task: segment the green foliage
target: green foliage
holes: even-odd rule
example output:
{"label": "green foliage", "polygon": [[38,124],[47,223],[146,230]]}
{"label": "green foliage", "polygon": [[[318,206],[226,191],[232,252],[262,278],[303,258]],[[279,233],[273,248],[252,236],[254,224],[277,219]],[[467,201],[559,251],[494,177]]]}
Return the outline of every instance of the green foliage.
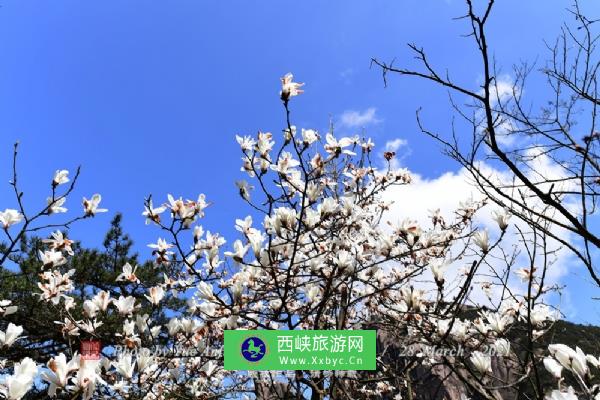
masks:
{"label": "green foliage", "polygon": [[[133,242],[121,227],[122,217],[118,213],[112,220],[101,249],[86,248],[76,241],[72,246],[75,255],[68,258],[67,264],[60,267],[63,272],[74,268],[75,272],[71,278],[75,289],[70,295],[75,298],[76,304],[69,312],[75,320],[87,320],[83,313],[82,302],[101,290],[110,292],[112,298],[117,298],[121,295],[136,297],[136,304],[141,304],[140,315],[148,314],[153,321],[167,321],[170,316],[182,310],[185,305],[185,299],[166,298],[160,307],[154,307],[144,296],[149,288],[163,282],[163,272],[167,272],[163,266],[158,266],[150,260],[140,263],[138,254],[132,252]],[[10,262],[0,268],[0,299],[9,299],[20,308],[17,313],[9,315],[0,322],[0,329],[5,329],[9,322],[23,326],[25,339],[10,348],[11,354],[3,354],[0,349],[0,356],[9,356],[12,360],[28,356],[43,360],[62,351],[71,354],[79,350],[79,344],[82,339],[89,339],[90,335],[81,330],[79,336],[64,337],[61,325],[54,321],[64,321],[66,315],[63,308],[40,300],[31,293],[42,293],[37,284],[43,266],[37,253],[46,246],[39,237],[29,237],[22,240],[19,250],[10,255]],[[113,306],[109,306],[107,313],[102,319],[103,325],[98,328],[96,338],[102,341],[103,346],[121,344],[114,333],[121,332],[123,323],[127,318],[118,314]],[[141,283],[123,282],[116,282],[116,278],[122,271],[122,266],[126,263],[138,266],[136,273]],[[141,336],[143,347],[145,338]],[[168,268],[180,268],[175,265]]]}

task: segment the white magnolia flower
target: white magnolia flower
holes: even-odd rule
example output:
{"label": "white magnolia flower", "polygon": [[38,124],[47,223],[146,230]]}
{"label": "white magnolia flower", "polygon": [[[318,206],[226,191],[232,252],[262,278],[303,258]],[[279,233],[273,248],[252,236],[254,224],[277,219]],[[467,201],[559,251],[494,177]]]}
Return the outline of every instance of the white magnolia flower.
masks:
{"label": "white magnolia flower", "polygon": [[63,207],[63,206],[66,201],[66,197],[61,197],[57,199],[53,199],[52,197],[48,197],[47,199],[48,213],[51,214],[60,213],[64,213],[68,211],[67,208]]}
{"label": "white magnolia flower", "polygon": [[575,394],[574,390],[570,385],[565,393],[559,390],[553,390],[550,395],[548,395],[544,398],[547,400],[578,400],[578,396]]}
{"label": "white magnolia flower", "polygon": [[6,316],[12,314],[13,314],[18,310],[18,306],[11,306],[12,302],[11,300],[0,300],[0,316]]}
{"label": "white magnolia flower", "polygon": [[[436,321],[436,327],[437,335],[440,337],[446,337],[446,334],[447,336],[450,325],[451,320],[444,320],[440,319]],[[459,322],[458,320],[455,322]]]}
{"label": "white magnolia flower", "polygon": [[42,262],[44,268],[50,268],[60,266],[66,264],[67,260],[62,253],[63,252],[52,250],[44,251],[38,250],[39,257]]}
{"label": "white magnolia flower", "polygon": [[163,298],[165,293],[163,288],[161,287],[163,286],[154,286],[156,287],[151,287],[149,290],[149,295],[145,295],[145,296],[152,304],[157,305],[158,305]]}
{"label": "white magnolia flower", "polygon": [[499,338],[494,342],[493,346],[497,355],[506,356],[510,355],[510,347],[511,349],[510,343],[508,340],[503,338]]}
{"label": "white magnolia flower", "polygon": [[332,261],[337,265],[339,269],[349,274],[353,273],[355,271],[355,267],[356,261],[354,256],[349,252],[345,250],[340,250]]}
{"label": "white magnolia flower", "polygon": [[593,355],[587,354],[586,357],[587,362],[596,368],[600,368],[600,357],[594,357]]}
{"label": "white magnolia flower", "polygon": [[474,327],[476,331],[484,335],[487,335],[490,330],[490,329],[489,325],[484,322],[481,318],[476,318],[473,323],[473,327]]}
{"label": "white magnolia flower", "polygon": [[3,346],[10,347],[19,337],[23,331],[23,326],[18,326],[12,323],[9,323],[5,332],[0,331],[0,344]]}
{"label": "white magnolia flower", "polygon": [[305,290],[305,294],[307,298],[308,303],[313,303],[317,301],[319,297],[320,293],[320,289],[318,285],[311,285]]}
{"label": "white magnolia flower", "polygon": [[69,311],[70,310],[74,307],[75,307],[76,303],[74,298],[70,296],[65,295],[63,296],[64,302],[64,306],[65,310]]}
{"label": "white magnolia flower", "polygon": [[136,325],[136,321],[128,320],[127,320],[123,322],[123,335],[129,337],[136,335],[135,330]]}
{"label": "white magnolia flower", "polygon": [[100,194],[94,194],[89,200],[84,197],[83,200],[83,204],[85,216],[93,216],[97,213],[105,212],[109,211],[107,209],[99,208],[98,207],[102,197]]}
{"label": "white magnolia flower", "polygon": [[468,199],[464,201],[459,201],[459,206],[458,213],[462,216],[464,220],[468,220],[472,218],[475,213],[477,209],[477,205],[475,201],[471,198]]}
{"label": "white magnolia flower", "polygon": [[31,387],[38,372],[38,367],[34,361],[31,358],[27,357],[19,362],[15,363],[13,375],[6,377],[4,382],[5,390],[3,390],[5,397],[9,400],[19,400],[24,397]]}
{"label": "white magnolia flower", "polygon": [[245,172],[251,177],[255,177],[254,166],[251,159],[245,156],[241,158],[242,160],[242,166],[239,170]]}
{"label": "white magnolia flower", "polygon": [[443,283],[444,281],[444,274],[448,267],[449,267],[449,263],[445,260],[439,259],[435,259],[437,260],[432,261],[430,265],[431,270],[433,274],[435,281],[439,283]]}
{"label": "white magnolia flower", "polygon": [[174,253],[168,250],[174,246],[172,244],[168,244],[165,239],[159,238],[156,244],[150,244],[147,246],[155,250],[151,253],[157,257],[156,263],[160,264],[165,263],[169,261],[169,256]]}
{"label": "white magnolia flower", "polygon": [[174,336],[181,330],[182,326],[180,320],[176,318],[171,318],[173,319],[170,319],[167,325],[167,329],[170,336]]}
{"label": "white magnolia flower", "polygon": [[338,140],[331,134],[329,132],[326,136],[326,143],[324,147],[326,151],[330,154],[334,156],[339,156],[340,154],[355,155],[357,154],[353,152],[343,148],[350,146],[353,142],[352,138],[345,137]]}
{"label": "white magnolia flower", "polygon": [[563,368],[556,360],[552,358],[547,357],[543,359],[543,363],[546,370],[552,374],[556,379],[560,379],[562,374],[562,370]]}
{"label": "white magnolia flower", "polygon": [[487,312],[483,314],[492,330],[497,333],[502,333],[506,330],[507,326],[513,322],[513,318],[509,315],[492,312]]}
{"label": "white magnolia flower", "polygon": [[198,289],[199,297],[206,300],[211,300],[214,298],[213,289],[211,285],[205,282],[200,282],[197,287]]}
{"label": "white magnolia flower", "polygon": [[69,171],[67,170],[57,170],[54,175],[53,182],[52,180],[52,185],[55,187],[61,184],[63,184],[69,182],[69,178],[68,177]]}
{"label": "white magnolia flower", "polygon": [[254,229],[248,232],[248,239],[255,255],[255,256],[259,256],[261,253],[261,251],[263,243],[266,239],[266,235],[257,230]]}
{"label": "white magnolia flower", "polygon": [[[544,322],[549,321],[553,321],[556,316],[554,312],[546,305],[540,304],[536,304],[531,310],[530,317],[531,323],[535,326],[542,326]],[[525,318],[525,316],[522,317]]]}
{"label": "white magnolia flower", "polygon": [[204,217],[204,210],[211,204],[206,201],[206,196],[202,193],[198,195],[197,200],[193,201],[187,200],[187,202],[192,209],[193,214],[194,213],[200,218]]}
{"label": "white magnolia flower", "polygon": [[89,318],[94,318],[99,310],[99,306],[92,300],[85,300],[83,304],[83,310],[85,315]]}
{"label": "white magnolia flower", "polygon": [[[521,280],[523,282],[529,282],[530,280],[533,276],[532,270],[527,268],[521,268],[517,270],[516,269],[515,273]],[[535,268],[533,268],[533,271],[535,271]]]}
{"label": "white magnolia flower", "polygon": [[244,289],[244,284],[241,280],[237,280],[231,287],[231,292],[233,299],[237,301],[238,300],[240,299]]}
{"label": "white magnolia flower", "polygon": [[583,378],[589,372],[589,368],[587,364],[587,358],[584,352],[578,347],[576,347],[575,354],[571,361],[571,370]]}
{"label": "white magnolia flower", "polygon": [[140,332],[144,332],[145,331],[149,328],[149,324],[151,323],[151,319],[150,319],[148,314],[141,315],[137,314],[139,315],[136,315],[135,325]]}
{"label": "white magnolia flower", "polygon": [[303,144],[307,146],[310,145],[315,142],[319,139],[319,135],[318,132],[312,129],[303,129],[301,130],[302,134],[302,140]]}
{"label": "white magnolia flower", "polygon": [[80,327],[83,331],[88,333],[93,334],[95,333],[96,329],[104,324],[102,321],[97,321],[96,319],[92,319],[94,320],[80,321],[78,322]]}
{"label": "white magnolia flower", "polygon": [[419,311],[421,308],[424,292],[422,289],[414,289],[413,287],[407,288],[405,287],[401,289],[401,295],[408,308],[414,310]]}
{"label": "white magnolia flower", "polygon": [[234,251],[232,252],[225,252],[224,255],[230,257],[232,257],[234,261],[238,263],[242,261],[249,247],[249,245],[243,245],[243,244],[240,240],[236,240],[234,243]]}
{"label": "white magnolia flower", "polygon": [[218,365],[215,361],[211,360],[210,360],[204,364],[201,369],[202,371],[206,373],[207,376],[211,376],[215,372],[218,367]]}
{"label": "white magnolia flower", "polygon": [[111,302],[110,294],[108,292],[104,291],[99,291],[94,297],[92,300],[97,306],[100,310],[105,311],[106,311],[108,307]]}
{"label": "white magnolia flower", "polygon": [[149,350],[147,349],[142,348],[137,354],[136,361],[138,372],[141,373],[149,366],[153,364],[154,360],[154,358],[151,354]]}
{"label": "white magnolia flower", "polygon": [[180,322],[183,332],[189,335],[190,334],[197,331],[197,330],[201,325],[201,324],[198,320],[186,318],[182,318]]}
{"label": "white magnolia flower", "polygon": [[152,222],[156,223],[160,223],[160,214],[161,214],[166,210],[166,206],[160,206],[155,208],[154,209],[152,200],[150,199],[148,205],[142,215],[146,217],[145,223],[146,225]]}
{"label": "white magnolia flower", "polygon": [[71,269],[63,275],[59,270],[47,271],[40,275],[41,280],[38,284],[38,286],[41,290],[40,298],[46,301],[51,301],[54,305],[58,304],[61,298],[65,296],[66,293],[74,289],[73,283],[70,278],[75,273],[75,269]]}
{"label": "white magnolia flower", "polygon": [[165,239],[159,238],[156,244],[152,243],[147,246],[151,248],[152,249],[156,249],[156,251],[162,252],[167,250],[174,246],[173,245],[168,243]]}
{"label": "white magnolia flower", "polygon": [[167,197],[169,202],[167,205],[171,211],[171,215],[174,217],[178,216],[179,218],[184,219],[193,216],[193,209],[187,205],[184,201],[182,197],[176,199],[169,193]]}
{"label": "white magnolia flower", "polygon": [[587,364],[587,359],[585,353],[578,347],[574,350],[568,346],[563,344],[554,344],[547,346],[550,353],[563,367],[567,368],[579,376],[583,379],[589,371]]}
{"label": "white magnolia flower", "polygon": [[317,208],[321,216],[321,218],[334,214],[337,210],[339,205],[337,201],[333,198],[329,197],[325,198],[324,198]]}
{"label": "white magnolia flower", "polygon": [[301,83],[293,82],[293,77],[292,73],[288,73],[283,77],[281,79],[282,85],[282,89],[280,93],[280,96],[283,101],[286,102],[290,100],[290,98],[298,95],[304,92],[301,88],[305,83]]}
{"label": "white magnolia flower", "polygon": [[131,296],[126,297],[120,296],[117,300],[113,299],[113,303],[116,307],[120,315],[131,315],[134,311],[136,307],[135,302],[135,298]]}
{"label": "white magnolia flower", "polygon": [[[323,188],[319,185],[314,182],[310,182],[307,186],[306,195],[307,196],[310,203],[312,203],[316,202],[320,195],[321,195]],[[307,209],[307,211],[311,211],[316,215],[318,214],[312,209]]]}
{"label": "white magnolia flower", "polygon": [[[272,133],[268,132],[258,132],[258,140],[256,144],[256,148],[257,150],[263,158],[263,161],[267,162],[267,160],[271,161],[270,160],[269,152],[271,151],[275,143],[272,139],[273,137]],[[261,164],[261,170],[266,172],[267,166]]]}
{"label": "white magnolia flower", "polygon": [[270,308],[274,311],[280,310],[282,306],[282,300],[279,298],[274,298],[276,299],[272,299],[269,303]]}
{"label": "white magnolia flower", "polygon": [[[126,380],[121,380],[114,383],[111,383],[111,388],[115,391],[121,394],[125,394],[128,393],[129,385]],[[148,397],[152,397],[150,396],[145,396]]]}
{"label": "white magnolia flower", "polygon": [[249,233],[250,229],[252,226],[252,217],[248,215],[248,216],[243,219],[236,219],[235,224],[235,228],[240,232],[246,235]]}
{"label": "white magnolia flower", "polygon": [[373,142],[371,138],[366,139],[368,140],[362,142],[361,145],[362,149],[366,152],[371,152],[374,147],[375,147],[375,143]]}
{"label": "white magnolia flower", "polygon": [[406,236],[408,243],[412,246],[415,242],[415,238],[422,236],[422,230],[420,226],[417,222],[407,218],[402,221],[402,222],[399,228],[401,233]]}
{"label": "white magnolia flower", "polygon": [[51,359],[47,364],[48,370],[41,373],[41,378],[45,381],[49,383],[48,391],[48,395],[52,397],[56,396],[57,389],[65,388],[68,382],[69,375],[74,371],[76,371],[79,367],[80,360],[77,354],[72,360],[67,363],[65,354],[61,353],[59,355]]}
{"label": "white magnolia flower", "polygon": [[277,235],[282,236],[282,229],[288,230],[292,230],[295,228],[297,221],[296,210],[285,207],[281,207],[275,210],[275,215],[272,217],[266,217],[264,225],[268,228],[273,228],[277,234]]}
{"label": "white magnolia flower", "polygon": [[[82,399],[87,400],[91,399],[96,389],[97,383],[105,384],[98,373],[99,363],[97,360],[85,360],[81,358],[80,361],[80,366],[74,379],[75,388],[74,389],[82,392]],[[73,388],[67,387],[71,389]]]}
{"label": "white magnolia flower", "polygon": [[236,135],[236,140],[240,146],[243,151],[248,151],[253,149],[256,144],[256,142],[252,137],[248,136],[243,136]]}
{"label": "white magnolia flower", "polygon": [[250,199],[250,193],[254,188],[254,186],[250,185],[247,181],[243,180],[240,180],[235,182],[239,190],[240,196],[247,201],[251,200]]}
{"label": "white magnolia flower", "polygon": [[481,249],[484,253],[488,251],[489,251],[489,236],[486,228],[485,230],[480,230],[475,233],[473,237],[473,240],[476,245],[481,248]]}
{"label": "white magnolia flower", "polygon": [[137,264],[134,268],[128,263],[126,263],[122,268],[122,272],[121,274],[117,276],[116,280],[117,282],[122,281],[126,281],[134,283],[138,283],[140,282],[135,273],[137,269]]}
{"label": "white magnolia flower", "polygon": [[296,136],[297,128],[295,125],[291,125],[291,127],[289,128],[285,128],[284,131],[284,138],[287,144],[290,141]]}
{"label": "white magnolia flower", "polygon": [[18,223],[23,220],[23,215],[15,209],[4,209],[6,210],[0,213],[0,223],[4,229],[8,229],[9,227]]}
{"label": "white magnolia flower", "polygon": [[61,329],[63,336],[78,336],[79,334],[79,328],[75,323],[75,322],[68,318],[64,318],[64,322],[56,321],[54,321],[55,324],[62,325],[62,329]]}
{"label": "white magnolia flower", "polygon": [[49,244],[52,250],[64,251],[68,254],[72,256],[74,253],[71,246],[75,242],[65,237],[61,231],[56,231],[51,233],[51,238],[43,240],[43,243]]}
{"label": "white magnolia flower", "polygon": [[478,371],[483,374],[487,373],[492,371],[491,366],[491,357],[479,351],[475,351],[470,355],[470,360]]}
{"label": "white magnolia flower", "polygon": [[[214,303],[208,303],[204,302],[200,304],[196,303],[195,310],[199,310],[201,315],[205,315],[211,317],[215,316],[216,307]],[[217,322],[225,329],[236,329],[238,326],[233,327],[229,326],[228,325],[234,322],[228,319],[230,318],[222,318]]]}
{"label": "white magnolia flower", "polygon": [[291,169],[292,169],[300,165],[300,163],[298,160],[294,159],[291,153],[283,151],[280,156],[275,165],[271,165],[271,169],[279,173],[284,175],[289,173]]}
{"label": "white magnolia flower", "polygon": [[497,223],[500,229],[504,231],[508,226],[508,219],[509,221],[511,215],[509,214],[508,210],[504,209],[500,210],[496,210],[492,212],[493,218]]}
{"label": "white magnolia flower", "polygon": [[437,209],[430,209],[429,212],[429,217],[431,220],[434,226],[440,225],[441,226],[445,226],[445,221],[440,208],[435,208]]}
{"label": "white magnolia flower", "polygon": [[130,353],[125,353],[127,354],[122,355],[117,362],[113,362],[112,364],[116,369],[118,373],[128,380],[132,380],[135,365],[132,361],[132,357]]}

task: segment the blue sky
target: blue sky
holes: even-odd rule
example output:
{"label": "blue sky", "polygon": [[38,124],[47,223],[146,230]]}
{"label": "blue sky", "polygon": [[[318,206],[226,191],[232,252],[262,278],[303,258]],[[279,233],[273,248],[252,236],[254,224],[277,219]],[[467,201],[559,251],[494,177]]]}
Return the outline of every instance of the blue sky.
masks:
{"label": "blue sky", "polygon": [[[418,107],[424,106],[423,118],[432,129],[447,129],[452,116],[445,92],[418,80],[392,78],[385,89],[378,69],[370,67],[370,57],[414,66],[405,43],[414,42],[425,47],[435,65],[447,67],[456,82],[475,88],[480,77],[478,59],[472,42],[459,36],[468,32],[465,22],[451,20],[466,11],[462,0],[351,1],[212,1],[184,0],[171,2],[66,0],[58,2],[5,0],[0,8],[0,181],[9,181],[11,146],[17,140],[21,141],[20,177],[29,207],[44,201],[46,185],[55,169],[82,167],[81,182],[69,206],[79,208],[79,198],[102,192],[104,207],[125,213],[124,224],[143,252],[158,232],[145,226],[141,214],[144,197],[150,193],[162,200],[167,193],[192,198],[202,191],[213,204],[203,226],[231,237],[242,205],[233,181],[240,178],[240,155],[234,134],[253,134],[258,130],[280,132],[285,116],[278,96],[280,76],[291,70],[305,84],[306,93],[293,101],[293,121],[298,127],[325,129],[331,116],[341,134],[359,133],[362,127],[344,124],[343,114],[354,111],[362,115],[371,108],[372,118],[364,120],[366,133],[380,145],[397,137],[407,141],[403,165],[429,179],[458,167],[440,154],[437,146],[418,132],[413,114]],[[548,55],[542,40],[554,40],[565,17],[569,1],[530,1],[506,0],[498,3],[489,26],[489,42],[499,65],[507,74],[519,60],[538,60],[541,64]],[[88,244],[98,245],[111,216],[104,215],[74,228],[73,235]],[[0,186],[0,208],[15,207],[8,184]],[[591,15],[600,15],[600,5],[585,3]],[[535,94],[537,82],[528,90]]]}

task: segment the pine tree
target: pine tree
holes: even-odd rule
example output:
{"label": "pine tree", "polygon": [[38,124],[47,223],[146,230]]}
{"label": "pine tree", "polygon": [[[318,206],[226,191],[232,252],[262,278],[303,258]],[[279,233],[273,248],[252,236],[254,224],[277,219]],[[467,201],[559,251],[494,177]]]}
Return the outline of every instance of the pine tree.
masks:
{"label": "pine tree", "polygon": [[[63,335],[62,326],[56,322],[65,321],[66,313],[63,307],[58,307],[49,302],[39,301],[39,297],[30,294],[41,292],[37,285],[38,275],[44,268],[37,252],[45,248],[42,237],[23,237],[19,250],[10,255],[10,261],[0,268],[0,299],[12,300],[12,305],[18,306],[19,312],[7,316],[0,321],[0,330],[5,330],[9,322],[24,327],[23,335],[27,338],[8,348],[0,349],[0,358],[19,359],[26,357],[47,361],[55,354],[63,352],[70,356],[79,351],[81,340],[96,339],[101,341],[104,351],[111,351],[115,346],[125,344],[113,333],[121,331],[124,322],[127,318],[114,313],[107,315],[102,319],[103,325],[98,328],[94,337],[81,330],[78,336]],[[75,269],[71,279],[74,285],[73,297],[87,298],[102,290],[111,292],[114,296],[133,296],[141,307],[138,315],[147,315],[153,320],[162,324],[168,322],[167,313],[179,310],[185,305],[185,299],[170,299],[165,306],[152,307],[144,297],[147,292],[147,288],[163,282],[163,272],[167,272],[164,266],[157,266],[152,261],[140,262],[138,254],[132,250],[134,244],[130,237],[123,231],[121,214],[116,214],[110,223],[110,227],[105,236],[101,249],[84,247],[79,241],[72,244],[74,254],[65,266],[65,270]],[[144,284],[134,282],[116,282],[117,278],[126,262],[133,266],[138,265],[136,274]],[[75,320],[85,319],[81,305],[82,301],[77,301],[78,305],[68,311]],[[40,398],[45,398],[46,393],[43,386],[39,392]],[[7,246],[0,243],[0,250],[4,250]],[[28,396],[37,397],[33,391]],[[141,336],[143,347],[145,337]],[[63,232],[67,238],[69,232]],[[0,369],[0,373],[6,372]]]}

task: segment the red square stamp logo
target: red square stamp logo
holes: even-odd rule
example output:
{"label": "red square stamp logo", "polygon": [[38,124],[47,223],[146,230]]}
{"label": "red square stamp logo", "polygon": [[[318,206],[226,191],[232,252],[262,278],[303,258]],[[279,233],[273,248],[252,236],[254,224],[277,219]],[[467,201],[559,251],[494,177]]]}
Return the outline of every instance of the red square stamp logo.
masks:
{"label": "red square stamp logo", "polygon": [[80,344],[80,353],[82,358],[86,360],[99,360],[101,357],[100,352],[101,354],[101,342],[98,340],[82,340]]}

